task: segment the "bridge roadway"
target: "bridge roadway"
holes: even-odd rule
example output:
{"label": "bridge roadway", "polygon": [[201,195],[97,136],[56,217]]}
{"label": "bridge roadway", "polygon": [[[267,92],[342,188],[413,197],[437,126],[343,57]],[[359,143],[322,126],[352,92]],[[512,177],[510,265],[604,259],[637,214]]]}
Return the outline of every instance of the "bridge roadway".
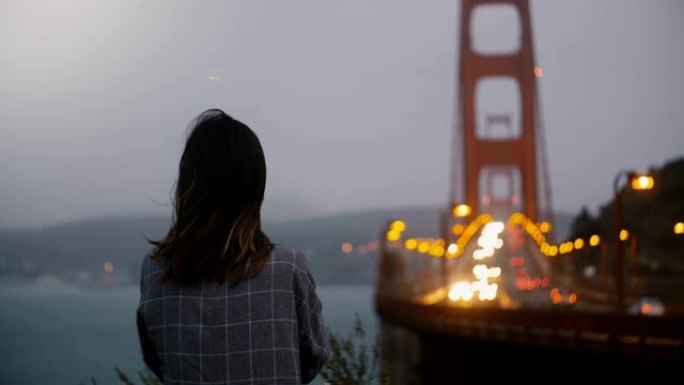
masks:
{"label": "bridge roadway", "polygon": [[[417,351],[418,360],[414,358],[411,371],[415,380],[403,383],[443,383],[444,378],[468,379],[478,384],[481,374],[490,379],[500,376],[503,380],[516,372],[525,378],[540,377],[565,381],[593,382],[598,379],[610,379],[610,383],[630,383],[657,379],[665,383],[684,383],[684,317],[653,317],[620,315],[577,311],[476,308],[461,308],[442,302],[432,305],[426,305],[407,299],[390,298],[377,295],[376,308],[385,330],[401,329],[405,340],[420,341],[413,346]],[[495,368],[504,372],[491,371]]]}

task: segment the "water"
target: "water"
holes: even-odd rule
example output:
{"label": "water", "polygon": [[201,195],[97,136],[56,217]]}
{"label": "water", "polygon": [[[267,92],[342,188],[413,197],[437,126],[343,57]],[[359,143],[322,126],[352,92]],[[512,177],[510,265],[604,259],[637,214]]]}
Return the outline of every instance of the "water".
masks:
{"label": "water", "polygon": [[[139,297],[138,288],[130,287],[111,289],[79,289],[49,278],[30,284],[0,285],[0,385],[90,384],[91,376],[101,385],[120,385],[113,370],[115,366],[134,376],[143,366],[139,351],[135,323],[135,311]],[[319,286],[318,291],[324,306],[324,317],[333,332],[346,334],[350,332],[355,318],[355,312],[359,315],[370,337],[376,334],[377,327],[372,298],[373,288],[369,286]]]}

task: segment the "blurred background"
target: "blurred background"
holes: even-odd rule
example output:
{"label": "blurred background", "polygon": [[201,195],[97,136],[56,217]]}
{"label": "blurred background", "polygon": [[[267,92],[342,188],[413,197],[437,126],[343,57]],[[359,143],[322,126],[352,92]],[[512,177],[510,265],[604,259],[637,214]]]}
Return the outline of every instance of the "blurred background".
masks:
{"label": "blurred background", "polygon": [[[454,155],[464,152],[453,140],[459,120],[459,56],[461,4],[458,0],[304,1],[187,1],[5,0],[0,1],[0,320],[0,382],[4,384],[79,384],[95,378],[98,384],[116,384],[115,366],[133,374],[142,368],[134,323],[141,258],[151,249],[144,238],[158,239],[168,229],[171,212],[170,198],[189,121],[206,108],[219,108],[254,129],[262,142],[267,157],[268,181],[263,215],[267,232],[274,241],[301,249],[309,256],[331,328],[347,332],[357,312],[373,334],[378,328],[373,299],[381,250],[388,221],[402,219],[412,236],[441,234],[440,214],[453,203]],[[684,75],[684,45],[684,2],[624,0],[530,1],[538,109],[542,109],[554,232],[557,243],[613,234],[615,175],[624,168],[654,175],[657,188],[644,198],[627,191],[624,217],[640,240],[639,272],[654,277],[647,293],[678,310],[684,266],[682,237],[684,216]],[[475,43],[497,49],[517,39],[519,23],[506,12],[495,11],[472,25]],[[518,122],[521,95],[503,79],[493,79],[476,99],[487,111],[508,113]],[[596,255],[579,255],[555,270],[589,279],[602,269]]]}

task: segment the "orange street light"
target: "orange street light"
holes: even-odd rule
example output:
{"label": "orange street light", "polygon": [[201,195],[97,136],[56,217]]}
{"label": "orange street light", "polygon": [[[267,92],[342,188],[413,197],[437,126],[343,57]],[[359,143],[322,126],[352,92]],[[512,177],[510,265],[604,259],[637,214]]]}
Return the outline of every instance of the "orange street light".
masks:
{"label": "orange street light", "polygon": [[460,235],[464,232],[465,226],[462,224],[454,224],[456,225],[452,226],[452,233],[455,235]]}
{"label": "orange street light", "polygon": [[394,231],[402,232],[406,230],[406,223],[400,220],[396,220],[392,222],[390,226],[390,229]]}
{"label": "orange street light", "polygon": [[461,218],[469,216],[471,214],[472,210],[470,206],[466,204],[458,204],[453,207],[452,212],[453,216],[456,217],[461,217]]}
{"label": "orange street light", "polygon": [[634,190],[649,190],[653,188],[654,184],[653,177],[646,175],[633,175],[631,178],[631,185]]}
{"label": "orange street light", "polygon": [[624,229],[621,229],[619,233],[619,237],[620,241],[626,241],[629,237],[630,235],[628,230]]}
{"label": "orange street light", "polygon": [[684,234],[684,222],[679,222],[674,225],[674,233],[677,234]]}
{"label": "orange street light", "polygon": [[622,197],[625,189],[619,185],[624,175],[627,179],[627,183],[635,190],[647,190],[652,189],[654,185],[654,181],[652,177],[647,175],[640,175],[631,170],[623,170],[615,176],[613,185],[614,193],[615,227],[615,237],[616,241],[615,250],[615,275],[616,297],[616,311],[622,314],[624,307],[624,245],[623,241],[629,237],[629,233],[623,229],[622,202]]}
{"label": "orange street light", "polygon": [[341,245],[341,249],[344,254],[348,254],[352,252],[353,250],[353,246],[350,242],[346,242]]}
{"label": "orange street light", "polygon": [[539,224],[539,230],[543,233],[547,233],[551,231],[552,227],[551,223],[546,221],[544,221]]}
{"label": "orange street light", "polygon": [[409,250],[413,250],[417,248],[418,244],[418,241],[414,238],[410,238],[405,241],[405,248]]}
{"label": "orange street light", "polygon": [[591,236],[590,239],[589,244],[590,242],[590,246],[598,246],[600,242],[600,236],[595,234]]}
{"label": "orange street light", "polygon": [[389,230],[386,235],[386,239],[389,241],[398,241],[401,237],[401,232],[396,230]]}

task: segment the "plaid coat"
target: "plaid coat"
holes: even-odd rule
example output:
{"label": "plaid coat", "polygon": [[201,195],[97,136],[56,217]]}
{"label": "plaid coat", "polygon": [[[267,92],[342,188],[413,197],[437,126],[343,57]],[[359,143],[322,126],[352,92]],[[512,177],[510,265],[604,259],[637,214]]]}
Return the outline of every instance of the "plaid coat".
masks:
{"label": "plaid coat", "polygon": [[329,356],[328,332],[321,315],[322,306],[315,291],[315,285],[306,257],[299,252],[276,247],[262,271],[256,276],[233,287],[213,282],[203,282],[192,285],[160,284],[158,279],[163,270],[161,265],[147,256],[142,263],[141,296],[137,314],[137,324],[144,359],[149,368],[161,378],[164,384],[212,385],[225,384],[291,384],[308,383],[317,375]]}

